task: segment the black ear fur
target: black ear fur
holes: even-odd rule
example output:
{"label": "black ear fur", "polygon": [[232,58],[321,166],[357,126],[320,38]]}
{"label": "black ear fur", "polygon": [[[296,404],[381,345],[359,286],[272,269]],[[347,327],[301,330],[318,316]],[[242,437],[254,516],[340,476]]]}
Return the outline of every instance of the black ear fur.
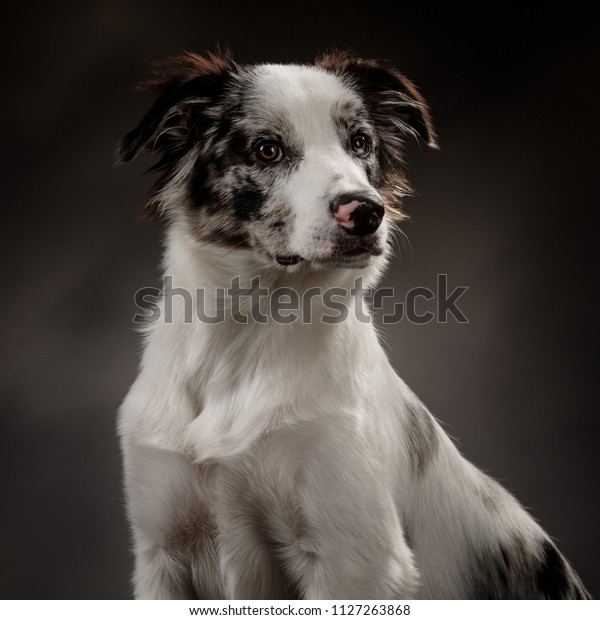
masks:
{"label": "black ear fur", "polygon": [[117,164],[134,160],[144,149],[161,155],[161,162],[154,168],[160,168],[165,161],[188,150],[202,124],[202,109],[216,98],[222,87],[223,76],[205,76],[193,79],[181,85],[174,85],[167,87],[143,118],[139,125],[124,137],[117,148]]}
{"label": "black ear fur", "polygon": [[223,90],[230,73],[236,66],[229,51],[213,53],[202,56],[190,52],[155,63],[155,77],[141,84],[139,88],[158,91],[159,97],[137,127],[127,134],[117,147],[116,164],[127,162],[135,158],[145,149],[161,154],[162,159],[153,169],[160,168],[174,156],[178,156],[185,152],[193,142],[205,118],[202,114],[203,109],[217,98]]}
{"label": "black ear fur", "polygon": [[431,148],[438,148],[437,142],[427,103],[412,82],[394,69],[379,67],[369,68],[359,65],[356,69],[355,74],[358,85],[373,108],[375,113],[386,116],[394,122],[399,129],[420,139]]}
{"label": "black ear fur", "polygon": [[154,185],[140,215],[141,220],[162,219],[164,215],[156,198],[176,167],[178,160],[183,156],[201,139],[211,122],[207,113],[212,106],[218,103],[226,89],[227,84],[237,67],[228,51],[219,51],[202,56],[189,52],[154,63],[154,77],[138,86],[142,90],[153,90],[159,93],[158,98],[139,124],[120,141],[116,153],[116,163],[120,164],[134,159],[144,150],[157,154],[160,160],[148,171],[160,171],[161,175]]}
{"label": "black ear fur", "polygon": [[398,71],[384,66],[377,61],[357,58],[347,52],[331,52],[323,55],[317,61],[318,65],[352,81],[362,94],[375,121],[382,126],[389,125],[390,121],[400,132],[410,134],[422,140],[432,148],[438,148],[436,137],[427,103],[413,83]]}

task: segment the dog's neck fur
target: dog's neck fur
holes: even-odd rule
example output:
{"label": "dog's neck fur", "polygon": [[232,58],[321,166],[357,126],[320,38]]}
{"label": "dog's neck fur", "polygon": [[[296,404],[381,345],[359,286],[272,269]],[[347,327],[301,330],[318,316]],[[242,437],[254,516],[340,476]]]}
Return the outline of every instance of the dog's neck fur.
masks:
{"label": "dog's neck fur", "polygon": [[[169,360],[159,372],[177,385],[187,406],[147,425],[152,434],[156,429],[163,445],[167,433],[171,444],[190,453],[198,460],[239,452],[269,428],[296,421],[307,415],[314,415],[333,406],[351,411],[359,394],[365,367],[374,365],[389,366],[372,321],[364,322],[370,313],[361,295],[353,291],[357,278],[362,275],[365,288],[374,285],[383,266],[384,258],[364,270],[336,268],[317,271],[301,268],[294,272],[263,265],[252,250],[233,249],[195,241],[183,229],[173,225],[167,238],[163,273],[172,277],[173,295],[162,303],[172,302],[172,322],[165,321],[164,305],[161,320],[148,328],[148,340],[144,364],[163,365],[163,360]],[[271,292],[280,287],[290,287],[300,295],[312,287],[319,287],[324,291],[335,286],[349,294],[335,298],[337,303],[344,303],[348,309],[347,318],[339,323],[324,322],[322,317],[338,314],[323,305],[323,294],[312,297],[311,322],[280,323],[271,316],[268,297],[259,305],[266,322],[258,322],[249,314],[249,296],[241,306],[249,317],[246,323],[236,321],[227,310],[221,323],[210,324],[197,319],[196,290],[204,294],[206,316],[216,315],[216,289],[229,289],[238,275],[241,288],[249,288],[253,279],[260,276],[260,285]],[[194,310],[186,314],[182,296],[176,292],[178,288],[190,291]],[[184,434],[183,447],[177,436]],[[244,393],[244,402],[239,402],[239,394]],[[180,361],[173,367],[173,359]]]}
{"label": "dog's neck fur", "polygon": [[[359,278],[364,289],[375,286],[379,280],[387,262],[387,256],[375,257],[370,265],[364,269],[335,267],[315,269],[302,263],[294,270],[286,270],[273,266],[264,259],[260,258],[252,249],[227,246],[199,241],[193,238],[184,226],[173,223],[167,236],[163,268],[164,274],[173,277],[173,286],[185,288],[191,292],[202,289],[209,295],[219,289],[229,289],[235,279],[239,278],[240,288],[250,288],[253,279],[260,278],[260,285],[267,288],[271,291],[286,287],[293,288],[301,297],[309,288],[318,288],[323,291],[333,288],[343,289],[353,296],[352,292]],[[312,297],[316,302],[323,296]]]}

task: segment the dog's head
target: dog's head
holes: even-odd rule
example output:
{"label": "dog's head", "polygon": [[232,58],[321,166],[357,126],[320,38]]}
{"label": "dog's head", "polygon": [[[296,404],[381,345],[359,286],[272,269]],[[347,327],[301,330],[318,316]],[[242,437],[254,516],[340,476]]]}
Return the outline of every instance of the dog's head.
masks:
{"label": "dog's head", "polygon": [[403,143],[410,134],[435,148],[435,138],[426,103],[411,82],[396,71],[375,62],[336,52],[319,57],[313,65],[237,65],[228,54],[203,57],[189,53],[159,63],[157,78],[144,84],[161,94],[139,125],[124,138],[119,148],[118,161],[130,161],[145,149],[160,156],[154,168],[161,173],[142,216],[184,222],[194,239],[253,249],[265,262],[289,269],[293,265],[362,267],[384,251],[390,222],[401,219],[400,200],[410,190],[402,170]]}

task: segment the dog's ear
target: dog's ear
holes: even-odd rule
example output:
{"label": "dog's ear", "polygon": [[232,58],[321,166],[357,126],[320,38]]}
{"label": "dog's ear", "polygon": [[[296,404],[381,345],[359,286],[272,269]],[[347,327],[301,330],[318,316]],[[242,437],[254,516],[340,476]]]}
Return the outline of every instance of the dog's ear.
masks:
{"label": "dog's ear", "polygon": [[381,181],[379,189],[393,219],[402,220],[405,216],[401,208],[402,198],[411,193],[411,187],[403,171],[403,153],[406,135],[410,135],[424,142],[433,149],[438,148],[436,137],[427,103],[412,82],[399,72],[386,66],[378,61],[361,59],[348,52],[334,51],[323,54],[316,61],[316,65],[339,76],[360,94],[375,125],[380,137],[379,146],[379,156],[381,167]]}
{"label": "dog's ear", "polygon": [[424,141],[431,148],[438,148],[436,137],[427,103],[413,83],[406,77],[396,70],[385,66],[377,61],[358,58],[347,52],[335,51],[324,54],[317,59],[316,64],[351,81],[362,95],[376,123],[384,127],[392,123],[397,131],[403,134],[409,134]]}
{"label": "dog's ear", "polygon": [[139,125],[125,136],[117,147],[116,164],[127,162],[137,157],[142,151],[147,150],[160,156],[159,162],[152,168],[153,170],[165,168],[169,162],[186,152],[197,138],[203,123],[206,119],[203,113],[222,91],[229,76],[236,66],[229,52],[215,54],[209,54],[205,57],[192,53],[187,53],[155,63],[155,77],[140,84],[138,88],[142,90],[151,90],[159,92],[159,97],[143,118]]}

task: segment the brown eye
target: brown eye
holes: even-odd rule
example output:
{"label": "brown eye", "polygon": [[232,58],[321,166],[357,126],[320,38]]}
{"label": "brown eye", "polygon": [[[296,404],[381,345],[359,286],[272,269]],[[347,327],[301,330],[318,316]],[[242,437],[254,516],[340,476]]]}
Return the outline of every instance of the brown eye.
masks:
{"label": "brown eye", "polygon": [[283,149],[279,144],[273,141],[262,141],[257,144],[255,151],[258,158],[264,162],[269,163],[275,163],[281,161],[283,158]]}
{"label": "brown eye", "polygon": [[359,157],[366,157],[371,151],[371,146],[369,138],[363,134],[355,134],[351,139],[351,148],[354,154]]}

